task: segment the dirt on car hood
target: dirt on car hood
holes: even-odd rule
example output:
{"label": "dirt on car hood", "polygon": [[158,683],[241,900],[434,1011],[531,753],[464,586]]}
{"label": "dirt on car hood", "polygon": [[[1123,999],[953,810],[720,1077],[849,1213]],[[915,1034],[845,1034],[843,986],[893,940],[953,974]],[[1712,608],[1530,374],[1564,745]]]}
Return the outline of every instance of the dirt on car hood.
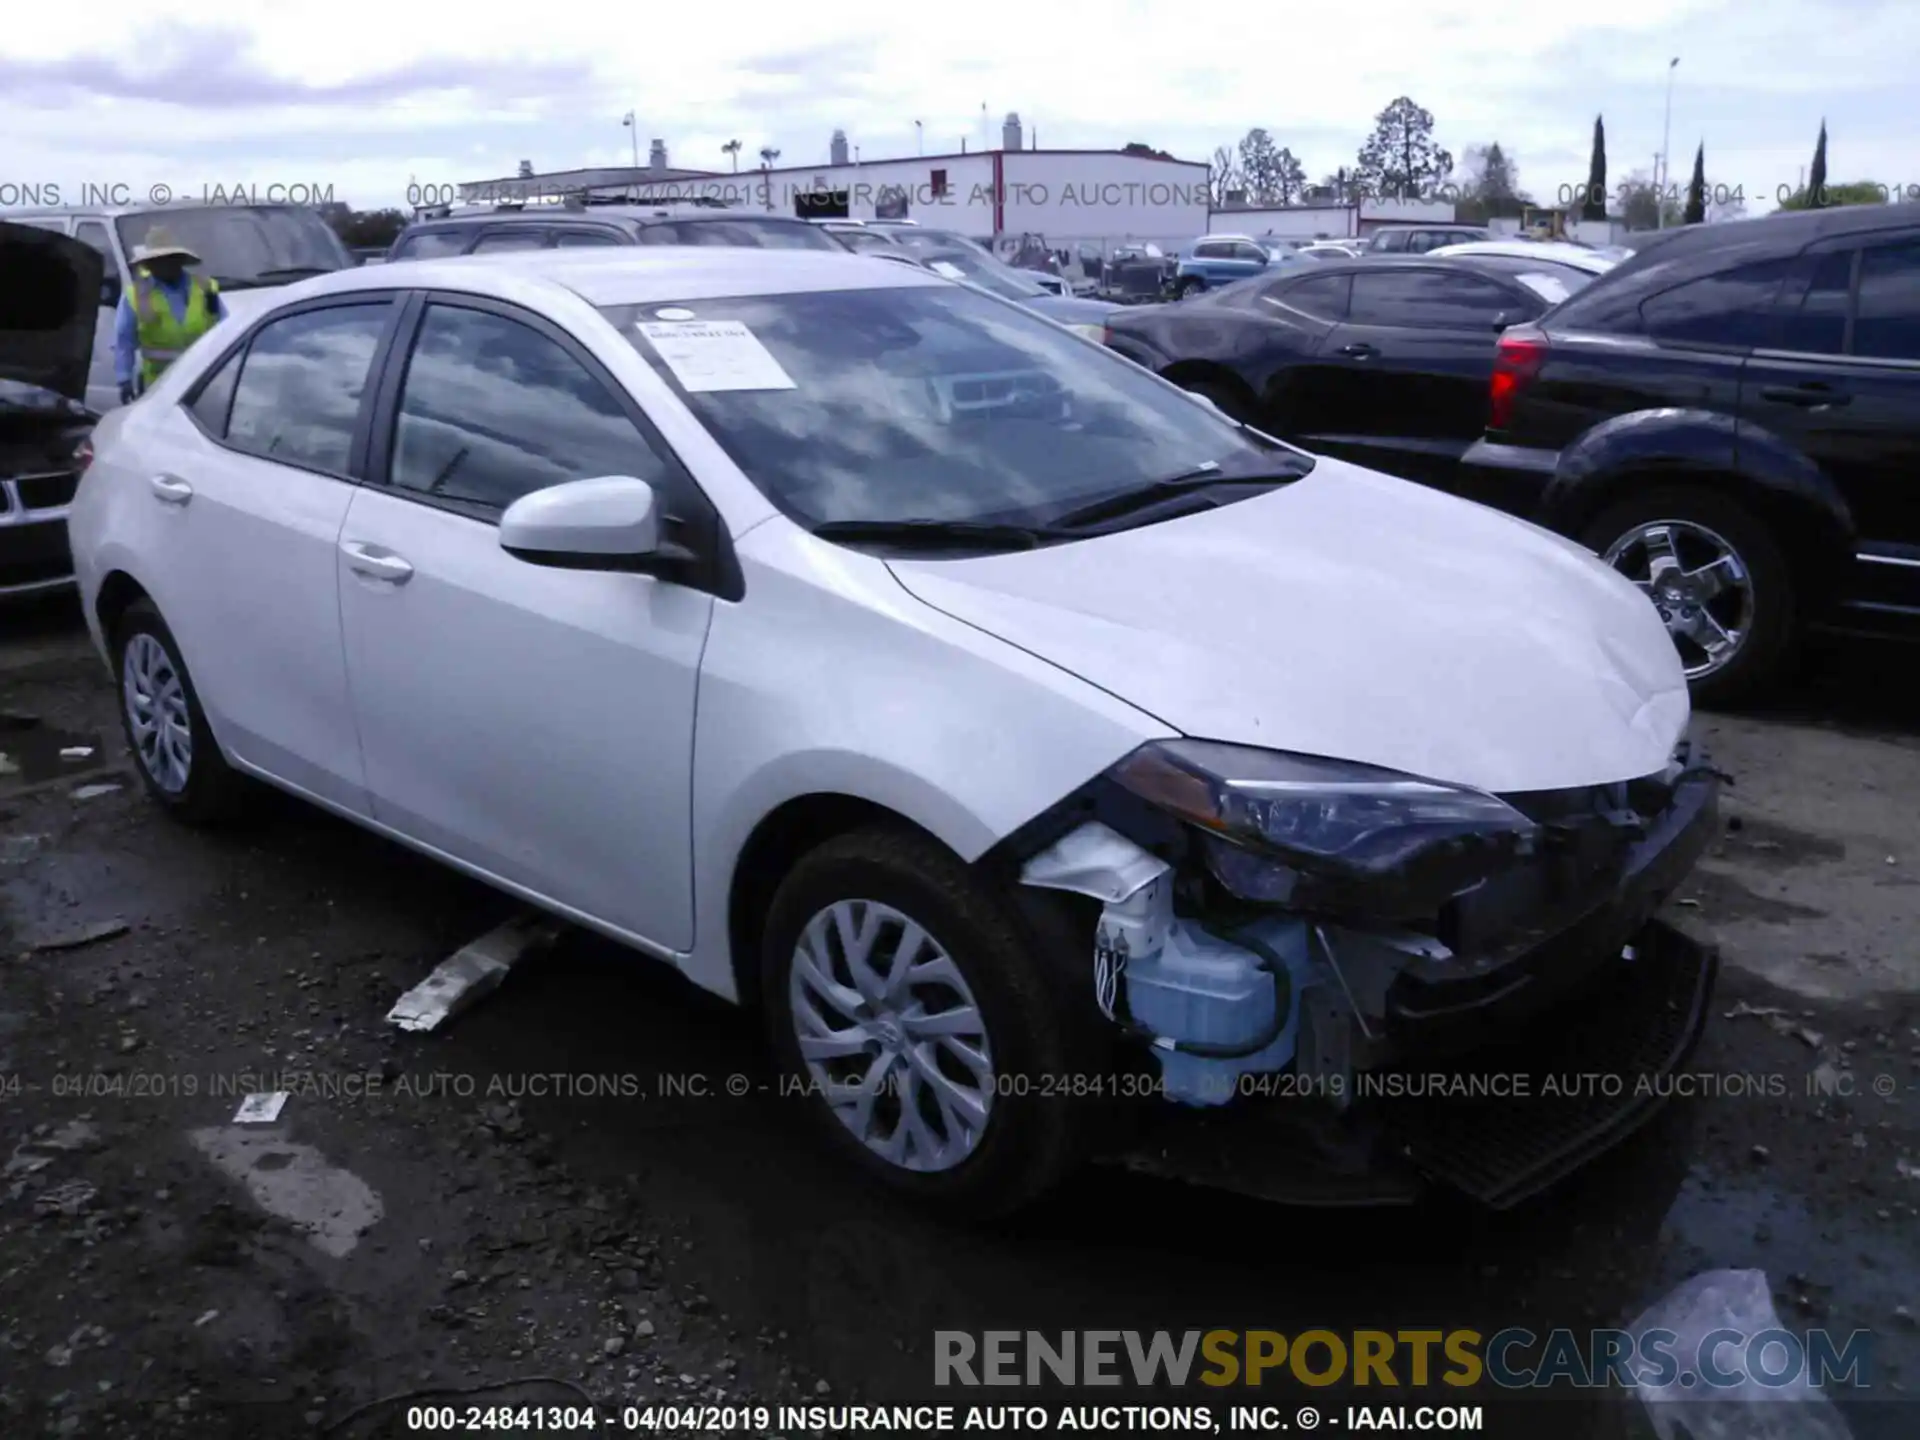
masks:
{"label": "dirt on car hood", "polygon": [[13,380],[80,401],[85,397],[104,276],[104,260],[92,247],[59,233],[17,223],[0,221],[0,322],[0,379]]}
{"label": "dirt on car hood", "polygon": [[1691,715],[1683,668],[1655,609],[1628,582],[1574,543],[1493,510],[1324,458],[1307,478],[1260,497],[1082,542],[975,558],[889,561],[903,586],[926,603],[1060,666],[1191,736],[1373,763],[1418,775],[1507,793],[1601,784],[1656,773],[1666,764]]}

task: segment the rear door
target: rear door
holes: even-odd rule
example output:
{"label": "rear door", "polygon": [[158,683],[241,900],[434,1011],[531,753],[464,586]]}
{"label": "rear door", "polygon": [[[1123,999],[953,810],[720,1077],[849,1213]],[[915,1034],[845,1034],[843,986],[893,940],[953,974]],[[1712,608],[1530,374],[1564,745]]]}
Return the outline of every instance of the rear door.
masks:
{"label": "rear door", "polygon": [[1740,425],[1769,431],[1816,461],[1840,490],[1856,522],[1863,558],[1856,602],[1920,608],[1920,231],[1836,238],[1811,248],[1799,274],[1781,292],[1774,330],[1747,363],[1741,386]]}
{"label": "rear door", "polygon": [[1340,371],[1313,362],[1323,339],[1346,318],[1352,284],[1352,272],[1290,276],[1262,286],[1254,305],[1269,322],[1272,336],[1260,386],[1266,418],[1276,434],[1305,443],[1331,429],[1325,419],[1329,406],[1339,402]]}
{"label": "rear door", "polygon": [[1316,448],[1407,478],[1448,488],[1455,483],[1458,460],[1483,431],[1498,322],[1519,323],[1542,314],[1546,304],[1530,291],[1470,271],[1436,265],[1430,267],[1398,266],[1354,271],[1347,319],[1322,339],[1313,361],[1326,402],[1317,423],[1328,427],[1316,439]]}

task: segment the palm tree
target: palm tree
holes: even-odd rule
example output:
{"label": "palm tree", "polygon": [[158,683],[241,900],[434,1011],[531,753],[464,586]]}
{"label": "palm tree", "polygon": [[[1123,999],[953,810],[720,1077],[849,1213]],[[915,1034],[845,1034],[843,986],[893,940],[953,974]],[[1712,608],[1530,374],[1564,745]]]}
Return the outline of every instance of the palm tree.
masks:
{"label": "palm tree", "polygon": [[771,167],[773,161],[779,158],[782,152],[777,148],[769,146],[764,146],[758,151],[763,163],[763,169]]}
{"label": "palm tree", "polygon": [[734,173],[738,172],[738,156],[742,148],[742,142],[738,139],[732,139],[721,147],[722,151],[730,156]]}

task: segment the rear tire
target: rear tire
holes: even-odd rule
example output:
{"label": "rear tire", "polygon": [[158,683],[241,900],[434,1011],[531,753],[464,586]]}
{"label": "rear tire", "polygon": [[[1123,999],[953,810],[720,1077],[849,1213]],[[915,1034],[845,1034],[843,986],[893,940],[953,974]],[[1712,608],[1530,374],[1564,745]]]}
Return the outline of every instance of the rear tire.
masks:
{"label": "rear tire", "polygon": [[[1792,567],[1767,525],[1744,506],[1714,490],[1693,486],[1664,486],[1633,493],[1608,508],[1584,528],[1582,541],[1651,593],[1676,641],[1695,701],[1704,706],[1725,706],[1753,700],[1779,684],[1791,669],[1798,633],[1798,599]],[[1666,593],[1649,584],[1653,550],[1662,546],[1656,532],[1663,528],[1679,566],[1677,587]],[[1716,658],[1697,637],[1718,638],[1708,621],[1736,639],[1732,652]],[[1735,577],[1712,595],[1690,579],[1710,563],[1714,574]]]}
{"label": "rear tire", "polygon": [[1196,277],[1183,277],[1175,283],[1174,294],[1175,300],[1183,300],[1196,293],[1202,292],[1206,287],[1204,281]]}
{"label": "rear tire", "polygon": [[[831,840],[802,859],[778,887],[764,932],[763,999],[771,1043],[790,1085],[833,1147],[884,1184],[933,1208],[970,1220],[991,1219],[1021,1208],[1049,1188],[1081,1157],[1059,1079],[1068,1069],[1067,1014],[1014,904],[933,840],[904,826],[880,825]],[[856,976],[846,934],[871,945],[866,978]],[[855,1087],[863,1077],[886,1087],[862,1111]],[[907,924],[925,936],[907,955]],[[908,968],[925,980],[904,984]],[[813,1056],[801,1053],[803,1031]]]}
{"label": "rear tire", "polygon": [[115,670],[120,684],[120,709],[123,731],[147,792],[171,816],[192,826],[217,825],[243,814],[252,785],[228,765],[214,737],[174,637],[151,601],[142,598],[127,609],[114,631]]}

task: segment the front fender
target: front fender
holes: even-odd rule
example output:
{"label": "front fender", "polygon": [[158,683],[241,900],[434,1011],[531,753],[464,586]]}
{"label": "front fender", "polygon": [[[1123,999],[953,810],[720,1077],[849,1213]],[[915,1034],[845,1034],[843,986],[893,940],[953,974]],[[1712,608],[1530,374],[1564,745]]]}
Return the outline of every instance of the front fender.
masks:
{"label": "front fender", "polygon": [[1857,531],[1849,506],[1829,476],[1805,455],[1768,430],[1719,412],[1674,408],[1631,412],[1597,424],[1563,451],[1539,502],[1542,522],[1564,534],[1575,535],[1629,483],[1709,477],[1736,499],[1744,492],[1759,498],[1766,508],[1791,514],[1805,528],[1799,536],[1829,555],[1850,555]]}

